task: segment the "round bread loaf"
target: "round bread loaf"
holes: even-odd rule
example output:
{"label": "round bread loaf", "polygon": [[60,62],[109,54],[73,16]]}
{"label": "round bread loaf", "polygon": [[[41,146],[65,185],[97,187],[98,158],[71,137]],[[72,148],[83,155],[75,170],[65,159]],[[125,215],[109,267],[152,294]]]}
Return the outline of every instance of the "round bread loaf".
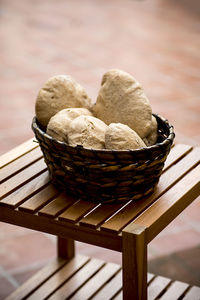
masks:
{"label": "round bread loaf", "polygon": [[81,115],[73,120],[70,124],[68,134],[68,141],[69,145],[75,146],[77,145],[81,145],[86,148],[95,149],[101,149],[105,148],[105,134],[107,127],[107,125],[102,121],[94,117]]}
{"label": "round bread loaf", "polygon": [[60,111],[53,116],[50,120],[47,127],[47,134],[60,141],[68,143],[68,133],[70,122],[81,115],[88,115],[92,116],[92,114],[88,109],[84,108],[68,108]]}
{"label": "round bread loaf", "polygon": [[111,123],[107,128],[105,135],[105,145],[106,149],[124,150],[141,148],[146,146],[142,139],[139,137],[137,133],[128,126],[120,123]]}
{"label": "round bread loaf", "polygon": [[149,146],[156,144],[157,140],[157,135],[158,137],[157,132],[158,126],[156,118],[153,115],[152,117],[151,130],[147,137],[146,136],[143,140],[146,145]]}
{"label": "round bread loaf", "polygon": [[109,125],[111,123],[122,123],[129,126],[131,128],[136,131],[141,138],[146,137],[149,133],[151,128],[152,116],[152,110],[148,100],[140,84],[129,74],[123,71],[117,69],[113,69],[104,74],[102,79],[101,86],[97,99],[96,103],[93,107],[93,112],[94,116],[100,119]]}
{"label": "round bread loaf", "polygon": [[91,100],[87,95],[83,87],[76,82],[73,78],[67,75],[56,75],[58,76],[51,77],[44,85],[40,90],[37,97],[36,102],[35,108],[36,114],[37,119],[42,126],[46,127],[51,117],[61,110],[66,108],[73,107],[83,107],[89,109],[91,108]]}

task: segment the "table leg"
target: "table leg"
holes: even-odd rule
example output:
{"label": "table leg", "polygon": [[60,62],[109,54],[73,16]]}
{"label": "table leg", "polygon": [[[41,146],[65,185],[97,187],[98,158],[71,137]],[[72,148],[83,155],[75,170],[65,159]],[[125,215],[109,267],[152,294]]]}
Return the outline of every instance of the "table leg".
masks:
{"label": "table leg", "polygon": [[57,239],[57,251],[58,257],[59,257],[67,259],[71,259],[75,254],[75,244],[74,240],[70,239],[66,239],[58,236]]}
{"label": "table leg", "polygon": [[135,299],[140,300],[147,300],[147,249],[146,234],[145,227],[134,224],[130,224],[123,230],[122,235],[122,255],[123,289],[123,300],[131,300]]}

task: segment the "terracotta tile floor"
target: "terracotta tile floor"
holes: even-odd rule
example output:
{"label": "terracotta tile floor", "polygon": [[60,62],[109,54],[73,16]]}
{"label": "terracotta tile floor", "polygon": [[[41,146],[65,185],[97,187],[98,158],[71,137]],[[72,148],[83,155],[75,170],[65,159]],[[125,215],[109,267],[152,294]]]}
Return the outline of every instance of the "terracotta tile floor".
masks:
{"label": "terracotta tile floor", "polygon": [[[196,145],[200,144],[200,87],[199,83],[200,75],[199,69],[200,65],[200,41],[199,37],[200,27],[199,19],[200,13],[200,2],[196,0],[151,0],[147,1],[121,0],[90,0],[80,1],[24,0],[18,1],[2,0],[0,6],[0,49],[1,73],[0,88],[1,92],[0,103],[1,114],[0,123],[0,154],[4,153],[33,135],[29,125],[34,114],[34,103],[38,91],[43,84],[50,76],[58,74],[70,74],[85,87],[91,98],[95,101],[103,73],[111,68],[120,68],[133,74],[142,84],[150,100],[154,112],[159,113],[167,118],[174,124],[176,133],[176,141]],[[194,203],[157,237],[149,246],[149,268],[159,274],[167,275],[200,285],[199,281],[200,275],[199,259],[200,255],[200,218],[199,213],[200,199],[197,199]],[[0,223],[0,299],[2,299],[55,255],[55,238],[50,236]],[[116,253],[106,252],[96,247],[91,247],[78,243],[78,251],[109,260],[120,262],[120,255]]]}

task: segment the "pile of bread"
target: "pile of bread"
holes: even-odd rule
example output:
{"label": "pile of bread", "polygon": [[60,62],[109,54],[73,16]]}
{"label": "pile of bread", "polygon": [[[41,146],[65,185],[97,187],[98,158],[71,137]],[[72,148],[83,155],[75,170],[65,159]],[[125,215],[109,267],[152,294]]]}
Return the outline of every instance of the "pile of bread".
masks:
{"label": "pile of bread", "polygon": [[111,149],[120,150],[137,149],[149,146],[155,144],[157,140],[157,123],[156,119],[152,114],[152,109],[142,87],[134,77],[124,71],[116,69],[112,69],[104,74],[102,80],[96,103],[94,105],[86,93],[83,87],[74,80],[71,76],[63,75],[54,76],[49,79],[40,90],[37,97],[35,109],[37,121],[46,129],[46,133],[57,140],[64,142],[72,146],[82,145],[84,148],[95,149]]}

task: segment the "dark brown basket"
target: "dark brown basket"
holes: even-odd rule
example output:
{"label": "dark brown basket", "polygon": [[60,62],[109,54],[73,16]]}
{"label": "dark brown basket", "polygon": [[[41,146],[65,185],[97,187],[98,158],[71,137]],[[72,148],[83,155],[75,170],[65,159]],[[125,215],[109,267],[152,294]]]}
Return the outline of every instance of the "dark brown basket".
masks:
{"label": "dark brown basket", "polygon": [[124,150],[120,151],[114,150],[101,150],[87,149],[80,146],[73,147],[56,140],[44,132],[40,127],[35,116],[33,119],[32,128],[39,143],[53,183],[61,187],[64,187],[68,192],[76,197],[90,201],[97,202],[117,202],[140,199],[145,197],[153,192],[161,174],[165,161],[170,150],[175,136],[173,128],[165,119],[160,116],[154,114],[158,123],[158,137],[157,144],[149,147],[135,150]]}

